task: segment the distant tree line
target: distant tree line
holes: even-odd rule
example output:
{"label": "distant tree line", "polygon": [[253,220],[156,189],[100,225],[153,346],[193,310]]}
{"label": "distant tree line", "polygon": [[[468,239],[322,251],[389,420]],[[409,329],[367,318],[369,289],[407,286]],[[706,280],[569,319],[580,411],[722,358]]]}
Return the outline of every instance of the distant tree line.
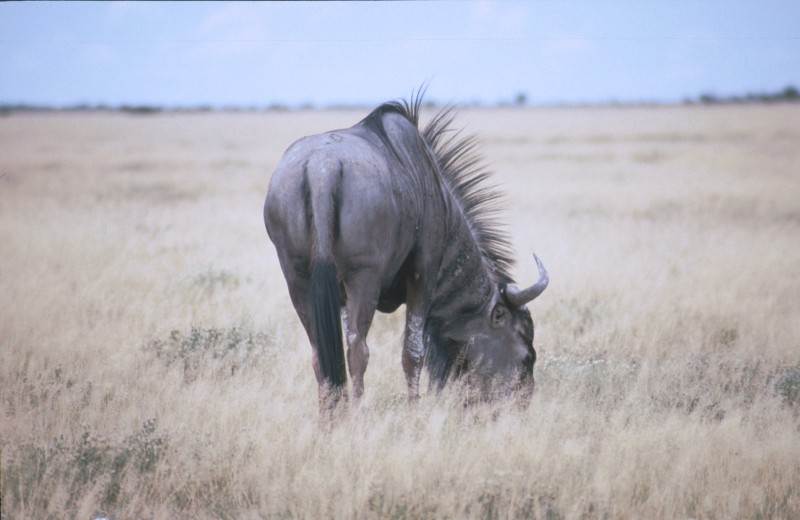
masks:
{"label": "distant tree line", "polygon": [[[0,115],[7,115],[12,113],[27,112],[45,113],[50,112],[115,112],[139,115],[149,115],[163,112],[174,113],[232,112],[288,111],[297,109],[302,110],[315,109],[313,105],[307,103],[294,108],[287,105],[273,104],[264,107],[228,105],[219,107],[203,104],[199,105],[175,107],[154,105],[138,105],[128,104],[118,105],[96,104],[81,104],[57,106],[51,105],[43,105],[24,103],[0,103]],[[361,108],[363,107],[343,105],[327,107],[325,108]]]}
{"label": "distant tree line", "polygon": [[93,105],[89,104],[80,104],[64,106],[41,105],[22,103],[13,104],[5,103],[0,103],[0,115],[5,115],[17,112],[116,112],[135,114],[153,114],[165,111],[195,111],[211,110],[210,107],[196,107],[185,109],[170,109],[155,105],[130,105],[126,104],[115,106],[100,104]]}
{"label": "distant tree line", "polygon": [[[153,105],[141,105],[125,104],[112,106],[104,104],[80,104],[65,106],[42,105],[22,103],[0,103],[0,116],[13,113],[48,112],[117,112],[138,115],[148,115],[164,112],[179,113],[226,112],[277,112],[294,110],[328,109],[366,109],[371,107],[355,104],[339,104],[322,107],[316,107],[308,102],[296,107],[280,104],[273,104],[262,107],[254,106],[231,106],[213,107],[209,105],[201,105],[185,107],[168,107]],[[779,91],[771,93],[748,93],[744,95],[720,96],[713,93],[704,93],[695,98],[685,98],[684,104],[703,104],[707,105],[720,104],[761,103],[794,103],[800,101],[800,93],[796,87],[790,85]],[[527,106],[529,101],[526,93],[519,92],[509,101],[501,101],[490,106],[505,107],[515,106],[520,107]],[[487,106],[475,101],[461,104],[471,107]],[[437,107],[436,102],[426,101],[425,107]],[[625,105],[626,103],[613,102],[612,105]],[[627,103],[634,105],[643,103]]]}
{"label": "distant tree line", "polygon": [[730,96],[721,96],[711,93],[706,93],[702,94],[695,100],[688,100],[689,103],[714,104],[762,103],[777,103],[796,102],[800,101],[800,92],[793,86],[788,86],[778,92],[770,93],[748,93],[743,96],[738,95]]}

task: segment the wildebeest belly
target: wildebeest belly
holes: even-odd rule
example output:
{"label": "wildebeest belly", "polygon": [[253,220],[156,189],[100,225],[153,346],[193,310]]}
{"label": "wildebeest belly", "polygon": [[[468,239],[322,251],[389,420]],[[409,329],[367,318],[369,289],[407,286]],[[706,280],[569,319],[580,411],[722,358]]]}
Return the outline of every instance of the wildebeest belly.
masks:
{"label": "wildebeest belly", "polygon": [[388,287],[385,288],[381,291],[378,303],[377,310],[384,313],[389,313],[393,312],[402,304],[406,302],[406,282],[404,277],[397,276]]}
{"label": "wildebeest belly", "polygon": [[394,312],[398,307],[406,302],[407,281],[413,267],[413,254],[409,254],[399,270],[389,284],[383,287],[381,291],[377,308],[380,312],[387,313]]}

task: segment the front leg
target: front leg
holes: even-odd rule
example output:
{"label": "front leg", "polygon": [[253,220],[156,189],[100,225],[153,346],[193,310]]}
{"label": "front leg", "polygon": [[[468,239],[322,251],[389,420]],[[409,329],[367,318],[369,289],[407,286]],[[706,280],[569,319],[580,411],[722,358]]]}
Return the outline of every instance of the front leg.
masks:
{"label": "front leg", "polygon": [[425,358],[426,348],[424,337],[424,318],[422,315],[415,313],[413,309],[407,309],[406,326],[402,357],[402,363],[406,378],[408,388],[409,400],[414,401],[419,398],[419,380],[422,367]]}

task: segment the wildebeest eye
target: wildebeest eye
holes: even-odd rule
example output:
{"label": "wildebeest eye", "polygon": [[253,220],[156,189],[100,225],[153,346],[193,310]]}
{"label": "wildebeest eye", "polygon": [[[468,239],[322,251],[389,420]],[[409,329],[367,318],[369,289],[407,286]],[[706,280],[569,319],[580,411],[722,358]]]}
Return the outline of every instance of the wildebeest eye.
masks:
{"label": "wildebeest eye", "polygon": [[498,303],[492,311],[492,327],[497,328],[505,326],[508,320],[509,316],[509,311],[507,307],[501,303]]}
{"label": "wildebeest eye", "polygon": [[519,334],[522,339],[529,343],[533,342],[534,334],[532,321],[529,318],[520,320],[520,325]]}

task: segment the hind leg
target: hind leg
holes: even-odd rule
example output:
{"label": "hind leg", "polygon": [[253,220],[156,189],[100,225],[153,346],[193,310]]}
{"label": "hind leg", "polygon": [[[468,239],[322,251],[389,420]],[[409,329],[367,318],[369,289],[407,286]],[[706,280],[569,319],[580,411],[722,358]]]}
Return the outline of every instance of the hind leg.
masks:
{"label": "hind leg", "polygon": [[299,281],[289,284],[291,300],[312,347],[312,366],[319,388],[320,399],[322,399],[324,388],[317,345],[316,332],[312,320],[311,304],[307,296],[309,292],[308,282],[297,280]]}
{"label": "hind leg", "polygon": [[364,376],[369,359],[369,350],[366,339],[376,310],[379,293],[379,284],[376,277],[367,272],[362,272],[348,280],[346,284],[347,302],[346,306],[342,311],[348,348],[347,353],[348,366],[353,386],[353,394],[356,400],[360,399],[364,391]]}
{"label": "hind leg", "polygon": [[340,390],[335,393],[331,392],[330,385],[323,380],[318,351],[316,333],[313,321],[313,317],[310,295],[309,273],[310,269],[309,263],[304,261],[292,261],[282,255],[278,256],[286,279],[292,304],[306,332],[312,351],[311,361],[316,380],[318,384],[318,397],[321,418],[327,418],[336,407],[341,398],[346,397],[346,391]]}
{"label": "hind leg", "polygon": [[[312,349],[312,355],[311,360],[313,369],[318,386],[318,400],[320,415],[323,421],[332,419],[332,415],[339,404],[346,401],[347,397],[346,387],[338,388],[333,387],[323,378],[320,363],[316,338],[315,328],[311,319],[310,305],[298,307],[296,304],[297,313],[304,327]],[[307,309],[307,311],[302,311],[299,309]]]}

